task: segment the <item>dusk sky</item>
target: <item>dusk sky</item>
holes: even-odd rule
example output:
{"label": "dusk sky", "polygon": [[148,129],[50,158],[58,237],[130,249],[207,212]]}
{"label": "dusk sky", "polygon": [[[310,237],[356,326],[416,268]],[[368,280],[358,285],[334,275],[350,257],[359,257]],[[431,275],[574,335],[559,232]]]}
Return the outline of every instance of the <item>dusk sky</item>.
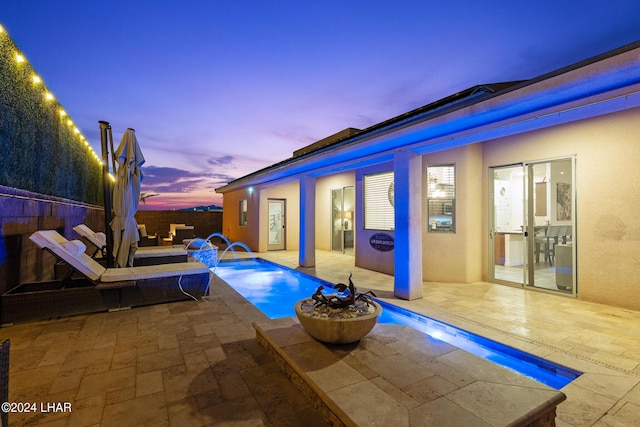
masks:
{"label": "dusk sky", "polygon": [[477,84],[528,79],[640,39],[640,3],[636,0],[539,0],[534,2],[461,0],[223,1],[212,0],[154,1],[138,0],[88,1],[0,0],[0,22],[91,144],[100,153],[99,119],[111,122],[115,144],[119,143],[126,128],[134,128],[146,160],[141,191],[160,194],[148,200],[142,209],[174,209],[199,205],[223,204],[215,189],[236,178],[290,157],[293,151],[348,127],[362,129]]}

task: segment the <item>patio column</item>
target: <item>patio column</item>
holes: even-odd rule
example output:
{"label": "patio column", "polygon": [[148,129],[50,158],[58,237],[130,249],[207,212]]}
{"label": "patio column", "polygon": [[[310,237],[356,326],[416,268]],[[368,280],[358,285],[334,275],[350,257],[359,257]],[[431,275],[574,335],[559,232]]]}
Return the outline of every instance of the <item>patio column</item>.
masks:
{"label": "patio column", "polygon": [[316,182],[315,178],[308,176],[303,176],[300,180],[300,219],[299,242],[299,265],[303,267],[311,267],[315,266],[315,196]]}
{"label": "patio column", "polygon": [[422,193],[422,160],[421,156],[410,151],[399,151],[394,154],[394,191],[395,225],[394,272],[394,295],[400,298],[410,300],[422,298]]}

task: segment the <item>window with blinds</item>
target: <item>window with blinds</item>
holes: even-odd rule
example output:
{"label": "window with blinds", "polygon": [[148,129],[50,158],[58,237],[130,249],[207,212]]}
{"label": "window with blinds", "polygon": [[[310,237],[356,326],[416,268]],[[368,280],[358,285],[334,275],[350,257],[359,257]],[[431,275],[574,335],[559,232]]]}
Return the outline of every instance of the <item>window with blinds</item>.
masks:
{"label": "window with blinds", "polygon": [[427,166],[427,196],[428,222],[427,227],[429,232],[455,232],[455,165],[451,164],[445,165],[433,165]]}
{"label": "window with blinds", "polygon": [[239,225],[242,226],[246,226],[247,224],[247,209],[248,211],[247,205],[247,201],[248,200],[244,199],[239,201]]}
{"label": "window with blinds", "polygon": [[376,174],[364,175],[363,179],[364,189],[364,228],[370,230],[395,230],[394,205],[394,176],[393,172],[385,172]]}

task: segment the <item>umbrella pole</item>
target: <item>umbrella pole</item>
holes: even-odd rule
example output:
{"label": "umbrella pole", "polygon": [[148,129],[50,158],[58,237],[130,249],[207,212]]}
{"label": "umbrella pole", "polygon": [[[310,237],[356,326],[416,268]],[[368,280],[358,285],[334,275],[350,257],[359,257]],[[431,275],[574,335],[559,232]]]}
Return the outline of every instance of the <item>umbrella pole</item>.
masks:
{"label": "umbrella pole", "polygon": [[105,121],[99,121],[101,138],[102,154],[103,187],[104,199],[105,226],[106,244],[106,256],[107,268],[112,268],[114,264],[113,259],[113,233],[112,235],[110,224],[112,220],[112,207],[111,184],[109,173],[109,154],[107,140],[107,134],[111,134],[111,127],[109,123]]}

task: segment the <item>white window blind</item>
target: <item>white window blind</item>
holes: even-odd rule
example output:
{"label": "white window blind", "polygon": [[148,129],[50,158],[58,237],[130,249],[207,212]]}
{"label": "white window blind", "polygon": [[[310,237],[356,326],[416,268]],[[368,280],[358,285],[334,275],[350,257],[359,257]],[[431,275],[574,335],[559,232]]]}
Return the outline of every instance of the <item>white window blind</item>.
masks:
{"label": "white window blind", "polygon": [[376,174],[364,175],[364,225],[365,229],[374,230],[395,230],[394,205],[394,176],[393,172],[385,172]]}

